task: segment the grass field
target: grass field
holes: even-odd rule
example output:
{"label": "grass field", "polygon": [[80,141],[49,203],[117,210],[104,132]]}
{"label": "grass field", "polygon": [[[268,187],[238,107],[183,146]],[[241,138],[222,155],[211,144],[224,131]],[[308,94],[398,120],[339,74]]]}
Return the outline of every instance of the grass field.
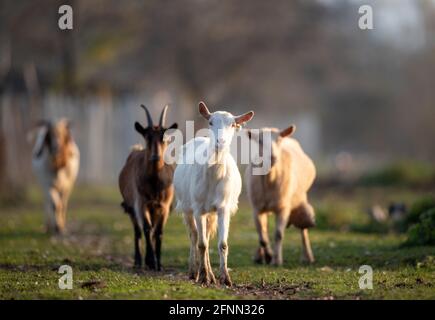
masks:
{"label": "grass field", "polygon": [[[399,200],[410,203],[425,193],[404,190],[366,188],[348,192],[331,191],[314,192],[313,203],[326,227],[311,230],[311,239],[317,262],[312,265],[300,264],[300,253],[301,249],[299,233],[294,227],[287,230],[284,243],[284,266],[280,268],[254,265],[251,258],[258,243],[249,208],[244,203],[232,221],[230,232],[229,268],[235,285],[231,288],[216,286],[204,288],[187,280],[188,237],[180,216],[173,212],[165,230],[163,246],[163,263],[165,270],[161,273],[132,269],[133,239],[129,218],[119,209],[119,196],[115,188],[94,188],[79,187],[75,190],[71,203],[68,219],[68,234],[62,238],[44,235],[42,203],[38,191],[32,189],[26,202],[19,206],[0,209],[0,299],[247,299],[435,299],[435,247],[400,247],[405,235],[354,232],[353,226],[367,223],[366,207],[376,202],[383,203],[393,200]],[[74,285],[72,290],[59,290],[58,285],[58,267],[65,263],[73,268]],[[373,267],[373,290],[360,290],[358,284],[359,276],[358,269],[363,263]],[[218,257],[215,238],[211,244],[212,263],[217,275]]]}

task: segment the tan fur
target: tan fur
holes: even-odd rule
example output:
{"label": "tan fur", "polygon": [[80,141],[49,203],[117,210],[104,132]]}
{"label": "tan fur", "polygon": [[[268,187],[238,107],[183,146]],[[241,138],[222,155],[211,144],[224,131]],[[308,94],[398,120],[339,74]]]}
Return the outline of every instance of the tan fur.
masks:
{"label": "tan fur", "polygon": [[[63,119],[52,125],[47,122],[38,127],[42,136],[38,139],[46,141],[44,137],[50,134],[50,138],[55,148],[50,148],[47,142],[35,146],[32,162],[33,168],[36,175],[44,190],[46,201],[47,229],[49,232],[60,233],[64,233],[66,222],[66,214],[69,197],[75,182],[79,168],[79,150],[72,137],[67,119]],[[51,126],[51,130],[46,129]]]}
{"label": "tan fur", "polygon": [[[302,230],[304,237],[303,242],[309,244],[308,233],[303,230],[315,226],[315,220],[314,211],[307,199],[307,193],[312,185],[315,178],[316,173],[314,165],[310,158],[305,154],[300,145],[296,140],[288,137],[278,138],[276,153],[276,161],[271,168],[268,174],[264,175],[251,175],[252,165],[248,166],[245,176],[249,199],[254,211],[254,217],[260,237],[260,247],[257,253],[257,261],[265,259],[269,263],[272,254],[269,245],[269,241],[267,233],[267,216],[261,217],[272,211],[276,214],[276,220],[275,247],[273,255],[273,262],[278,265],[282,264],[281,244],[283,236],[283,230],[286,226],[293,225]],[[304,250],[307,260],[313,260],[312,255],[307,257],[307,252],[312,250],[304,245]],[[263,129],[276,131],[279,129]]]}
{"label": "tan fur", "polygon": [[56,135],[58,142],[59,147],[58,152],[52,155],[53,163],[54,170],[59,170],[67,165],[68,160],[73,156],[74,150],[74,146],[71,142],[72,138],[69,130],[67,127],[58,124],[55,128]]}

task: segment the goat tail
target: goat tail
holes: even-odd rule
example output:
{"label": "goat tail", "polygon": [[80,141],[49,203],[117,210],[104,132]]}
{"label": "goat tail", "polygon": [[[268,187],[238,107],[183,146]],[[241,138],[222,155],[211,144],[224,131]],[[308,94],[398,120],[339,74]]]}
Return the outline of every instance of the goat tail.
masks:
{"label": "goat tail", "polygon": [[207,215],[207,231],[210,236],[210,238],[213,238],[215,236],[217,229],[217,214],[212,213]]}

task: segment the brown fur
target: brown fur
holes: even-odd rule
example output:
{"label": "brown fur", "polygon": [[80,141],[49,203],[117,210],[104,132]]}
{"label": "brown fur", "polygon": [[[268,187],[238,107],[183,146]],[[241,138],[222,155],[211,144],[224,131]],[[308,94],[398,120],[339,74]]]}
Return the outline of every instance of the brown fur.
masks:
{"label": "brown fur", "polygon": [[[48,121],[41,121],[37,124],[36,129],[44,125],[47,129],[47,133],[43,142],[42,149],[47,149],[49,152],[52,170],[55,171],[59,170],[67,165],[68,160],[71,158],[74,152],[74,143],[69,126],[69,122],[64,119],[56,123],[52,123]],[[37,155],[41,154],[42,150],[40,150]]]}
{"label": "brown fur", "polygon": [[[145,138],[147,146],[146,148],[133,147],[119,176],[119,186],[123,201],[122,206],[129,215],[133,224],[135,240],[135,266],[142,266],[142,254],[140,248],[142,234],[144,234],[146,243],[146,250],[145,263],[151,269],[161,270],[161,264],[160,260],[163,229],[169,215],[174,194],[174,190],[172,182],[174,169],[172,165],[165,164],[163,157],[166,147],[166,143],[163,139],[164,132],[168,130],[160,125],[154,127],[147,110],[146,111],[149,118],[150,126],[146,128],[137,123],[135,125],[137,131]],[[176,129],[176,124],[170,127]],[[166,107],[162,113],[165,113]]]}
{"label": "brown fur", "polygon": [[134,209],[136,192],[143,203],[147,208],[159,210],[168,206],[172,203],[173,195],[172,177],[174,171],[174,167],[166,164],[159,168],[153,167],[147,161],[150,152],[146,149],[140,151],[136,150],[132,151],[128,157],[126,163],[121,172],[119,178],[119,185],[124,203]]}
{"label": "brown fur", "polygon": [[58,141],[58,151],[52,155],[53,159],[53,166],[54,170],[58,170],[66,166],[68,159],[72,156],[73,152],[72,138],[69,130],[65,130],[65,127],[56,128],[57,134],[56,134]]}

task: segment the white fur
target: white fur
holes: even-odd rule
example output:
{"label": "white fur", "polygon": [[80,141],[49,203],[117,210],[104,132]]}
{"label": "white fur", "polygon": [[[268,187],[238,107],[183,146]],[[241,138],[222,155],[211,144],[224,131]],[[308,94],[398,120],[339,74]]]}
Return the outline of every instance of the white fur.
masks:
{"label": "white fur", "polygon": [[[218,153],[219,161],[214,157],[213,150],[210,151],[209,157],[207,162],[203,164],[181,164],[177,166],[174,175],[174,183],[177,200],[177,210],[185,212],[190,212],[199,214],[203,214],[216,211],[219,208],[227,208],[230,213],[236,213],[238,206],[238,198],[241,192],[241,177],[235,161],[227,149]],[[195,151],[204,147],[210,150],[210,139],[205,137],[200,137],[191,140],[184,146],[182,154],[187,159],[188,163],[192,163],[191,158],[195,157]]]}
{"label": "white fur", "polygon": [[[189,272],[191,277],[196,279],[198,270],[197,266],[199,258],[199,274],[201,282],[207,283],[214,282],[214,276],[211,269],[208,254],[208,242],[215,226],[216,219],[209,216],[217,213],[218,223],[218,246],[220,257],[221,283],[231,284],[227,268],[227,242],[230,220],[230,216],[236,212],[238,207],[238,200],[242,186],[241,177],[235,161],[230,152],[229,147],[235,131],[234,116],[227,112],[216,112],[210,115],[210,129],[213,133],[211,138],[205,137],[199,137],[191,140],[183,146],[179,162],[174,174],[174,184],[177,201],[177,210],[184,212],[185,221],[190,230],[191,248]],[[206,161],[198,163],[192,160],[201,158],[200,152],[205,150],[207,151]]]}

